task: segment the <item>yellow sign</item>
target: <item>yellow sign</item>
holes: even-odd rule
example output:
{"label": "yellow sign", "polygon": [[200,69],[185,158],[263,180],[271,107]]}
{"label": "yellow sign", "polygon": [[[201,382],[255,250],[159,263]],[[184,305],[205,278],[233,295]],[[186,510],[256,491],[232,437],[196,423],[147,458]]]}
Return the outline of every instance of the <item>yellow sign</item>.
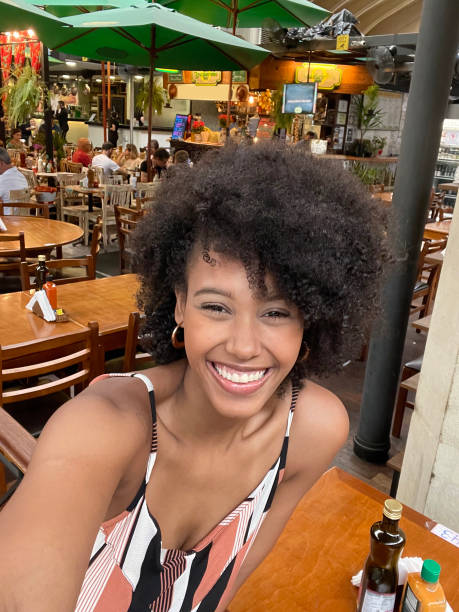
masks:
{"label": "yellow sign", "polygon": [[342,78],[342,69],[336,65],[328,64],[322,64],[312,63],[310,64],[306,62],[296,68],[295,79],[295,83],[304,83],[308,82],[308,73],[309,75],[309,82],[318,82],[318,89],[327,90],[332,90],[340,86]]}
{"label": "yellow sign", "polygon": [[216,85],[221,82],[221,71],[192,71],[192,81],[197,85]]}
{"label": "yellow sign", "polygon": [[348,34],[344,34],[342,35],[338,35],[336,39],[336,50],[348,50],[349,48],[349,36]]}

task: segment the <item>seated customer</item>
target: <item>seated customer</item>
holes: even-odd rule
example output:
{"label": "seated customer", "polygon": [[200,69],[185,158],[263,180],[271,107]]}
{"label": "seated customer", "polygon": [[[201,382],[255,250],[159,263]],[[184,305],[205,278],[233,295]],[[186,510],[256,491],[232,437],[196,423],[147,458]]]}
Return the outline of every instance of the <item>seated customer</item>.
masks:
{"label": "seated customer", "polygon": [[[152,170],[153,168],[152,178],[157,177],[159,178],[167,176],[167,166],[170,156],[169,152],[164,148],[160,148],[156,151],[155,151],[152,157]],[[141,182],[148,182],[147,167],[147,160],[144,160],[140,166],[141,176]]]}
{"label": "seated customer", "polygon": [[84,167],[88,167],[92,163],[92,159],[89,154],[92,148],[90,140],[87,138],[79,138],[77,144],[77,148],[72,156],[72,162],[77,163],[81,163]]}
{"label": "seated customer", "polygon": [[127,175],[127,172],[121,169],[115,161],[111,159],[113,152],[113,146],[111,142],[105,142],[102,146],[102,152],[99,154],[94,156],[92,160],[92,167],[101,167],[103,170],[105,176],[110,176],[113,174],[120,174]]}
{"label": "seated customer", "polygon": [[188,152],[184,150],[179,150],[175,152],[174,157],[174,164],[182,164],[182,163],[186,164],[191,165],[191,161]]}
{"label": "seated customer", "polygon": [[136,146],[133,144],[127,144],[124,152],[120,154],[116,160],[120,167],[126,170],[133,170],[139,167],[142,161],[139,156]]}
{"label": "seated customer", "polygon": [[[28,189],[28,184],[24,175],[19,171],[17,167],[12,164],[11,159],[6,149],[0,147],[0,200],[4,203],[10,202],[10,190]],[[4,214],[14,214],[13,208],[5,207],[4,210]]]}
{"label": "seated customer", "polygon": [[21,139],[22,133],[20,128],[17,128],[11,131],[11,138],[7,145],[7,149],[12,149],[24,152],[26,151],[26,147]]}

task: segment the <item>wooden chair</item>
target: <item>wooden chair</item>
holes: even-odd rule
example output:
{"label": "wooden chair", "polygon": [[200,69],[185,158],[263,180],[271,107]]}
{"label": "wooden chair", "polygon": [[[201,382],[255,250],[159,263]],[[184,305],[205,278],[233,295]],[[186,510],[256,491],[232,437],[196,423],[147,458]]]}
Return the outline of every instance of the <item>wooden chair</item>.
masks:
{"label": "wooden chair", "polygon": [[[111,226],[116,230],[116,224],[114,207],[119,206],[128,208],[130,204],[132,190],[130,185],[104,185],[104,194],[102,200],[102,237],[104,249],[109,243],[110,231]],[[95,222],[100,214],[100,211],[94,212],[88,214],[89,221]]]}
{"label": "wooden chair", "polygon": [[83,164],[81,163],[73,162],[69,160],[62,160],[61,163],[61,168],[63,172],[76,173],[81,173],[83,170]]}
{"label": "wooden chair", "polygon": [[1,251],[0,262],[0,272],[13,272],[19,275],[20,271],[20,266],[21,262],[26,262],[27,256],[26,256],[24,232],[20,232],[16,235],[11,234],[7,235],[0,233],[0,243],[11,242],[11,249],[3,250]]}
{"label": "wooden chair", "polygon": [[421,356],[404,364],[401,375],[399,389],[395,406],[393,420],[392,431],[392,435],[400,439],[400,435],[404,413],[406,407],[414,408],[414,404],[408,400],[408,393],[412,391],[416,391],[419,374],[422,366],[423,356]]}
{"label": "wooden chair", "polygon": [[[9,207],[13,209],[19,209],[19,212],[24,211],[29,211],[35,210],[39,216],[49,219],[50,217],[50,203],[41,203],[34,201],[11,201],[7,203],[0,202],[0,216],[5,214],[4,209],[5,207]],[[14,213],[18,212],[13,210],[13,214]]]}
{"label": "wooden chair", "polygon": [[90,322],[88,327],[73,333],[21,345],[10,349],[5,354],[0,345],[0,398],[1,406],[35,437],[39,435],[44,425],[53,412],[76,392],[85,388],[94,377],[101,373],[102,359],[98,336],[98,323]]}
{"label": "wooden chair", "polygon": [[103,184],[108,185],[122,185],[123,183],[123,176],[121,175],[113,175],[111,176],[105,176],[103,182]]}
{"label": "wooden chair", "polygon": [[426,240],[423,245],[418,262],[418,269],[417,280],[414,288],[410,314],[419,313],[418,318],[426,317],[430,312],[435,296],[438,283],[438,278],[441,267],[437,264],[430,264],[425,261],[426,256],[445,249],[447,242],[447,237],[446,239],[433,241]]}
{"label": "wooden chair", "polygon": [[83,195],[66,191],[66,186],[71,185],[78,185],[81,179],[85,177],[84,173],[77,174],[63,173],[58,172],[57,177],[59,192],[58,218],[64,221],[68,218],[76,218],[80,227],[84,230],[84,244],[88,245],[88,208]]}
{"label": "wooden chair", "polygon": [[[89,255],[84,257],[76,259],[56,259],[46,261],[46,266],[50,272],[53,271],[52,281],[57,285],[65,284],[95,279],[95,269],[93,257]],[[37,265],[21,262],[20,268],[21,278],[21,286],[23,291],[29,290],[33,287],[29,277],[34,276]]]}
{"label": "wooden chair", "polygon": [[368,186],[369,188],[370,193],[375,193],[384,192],[384,184],[372,184]]}
{"label": "wooden chair", "polygon": [[24,168],[18,168],[19,171],[23,174],[26,179],[27,180],[29,189],[32,190],[36,187],[38,183],[36,175],[32,170]]}
{"label": "wooden chair", "polygon": [[157,191],[160,185],[160,182],[155,182],[153,183],[138,183],[136,187],[135,193],[133,195],[132,203],[133,207],[139,210],[144,209],[148,209],[152,207],[156,199]]}
{"label": "wooden chair", "polygon": [[[0,510],[11,496],[17,487],[30,462],[32,455],[36,445],[36,439],[5,410],[0,407],[0,481],[2,486],[0,486]],[[15,482],[11,484],[9,488],[6,487],[5,466],[15,473]]]}
{"label": "wooden chair", "polygon": [[154,362],[150,354],[143,352],[138,352],[139,338],[139,333],[141,322],[145,317],[145,315],[138,312],[131,312],[129,316],[127,335],[126,337],[125,352],[123,363],[123,372],[129,372],[155,366]]}
{"label": "wooden chair", "polygon": [[90,254],[93,259],[95,270],[97,267],[97,257],[100,251],[102,238],[102,217],[100,214],[92,228],[92,236],[91,241]]}
{"label": "wooden chair", "polygon": [[120,273],[122,274],[130,271],[129,258],[130,260],[129,241],[131,236],[141,218],[144,216],[144,210],[140,210],[119,206],[115,206],[115,217],[118,236],[120,257]]}

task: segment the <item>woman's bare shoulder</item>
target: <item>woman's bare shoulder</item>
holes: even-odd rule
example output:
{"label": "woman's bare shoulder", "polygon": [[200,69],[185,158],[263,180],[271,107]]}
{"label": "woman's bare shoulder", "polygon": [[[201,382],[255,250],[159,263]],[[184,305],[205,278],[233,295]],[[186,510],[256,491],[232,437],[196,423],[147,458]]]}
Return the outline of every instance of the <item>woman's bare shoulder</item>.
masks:
{"label": "woman's bare shoulder", "polygon": [[317,477],[326,469],[333,458],[346,441],[349,431],[349,420],[346,408],[340,399],[333,393],[324,387],[308,380],[300,391],[298,397],[290,435],[288,473],[295,473],[302,470],[318,472]]}

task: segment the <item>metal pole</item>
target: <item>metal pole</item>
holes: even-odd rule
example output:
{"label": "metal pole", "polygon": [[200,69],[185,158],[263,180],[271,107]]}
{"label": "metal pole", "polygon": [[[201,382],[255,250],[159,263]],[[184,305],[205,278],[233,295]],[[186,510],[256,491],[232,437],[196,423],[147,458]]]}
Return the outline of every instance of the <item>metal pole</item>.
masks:
{"label": "metal pole", "polygon": [[129,119],[130,125],[130,141],[128,141],[132,144],[134,143],[133,130],[134,114],[135,110],[134,105],[135,104],[134,97],[134,78],[132,74],[131,74],[129,78],[130,80],[129,87],[130,85],[130,121]]}
{"label": "metal pole", "polygon": [[[45,134],[45,149],[49,160],[53,161],[54,154],[53,145],[53,112],[49,102],[49,98],[46,94],[44,97],[44,112]],[[42,67],[43,73],[43,79],[47,89],[49,92],[50,86],[49,69],[48,48],[42,44],[42,55],[43,63]]]}
{"label": "metal pole", "polygon": [[101,73],[102,83],[101,81],[102,89],[102,115],[103,137],[103,142],[107,142],[107,124],[106,91],[105,67],[105,62],[101,62]]}
{"label": "metal pole", "polygon": [[392,414],[397,391],[405,337],[414,285],[416,280],[417,266],[444,117],[450,89],[453,67],[459,39],[459,2],[448,0],[424,0],[413,75],[407,109],[393,197],[394,224],[391,230],[396,260],[383,292],[382,317],[375,325],[370,343],[362,400],[359,427],[354,440],[354,452],[363,459],[374,462],[386,462],[390,445],[390,430]]}
{"label": "metal pole", "polygon": [[150,183],[152,179],[151,141],[152,123],[153,84],[154,74],[154,65],[156,58],[156,25],[151,25],[151,32],[150,55],[149,78],[148,114],[148,125],[147,148],[147,179]]}

